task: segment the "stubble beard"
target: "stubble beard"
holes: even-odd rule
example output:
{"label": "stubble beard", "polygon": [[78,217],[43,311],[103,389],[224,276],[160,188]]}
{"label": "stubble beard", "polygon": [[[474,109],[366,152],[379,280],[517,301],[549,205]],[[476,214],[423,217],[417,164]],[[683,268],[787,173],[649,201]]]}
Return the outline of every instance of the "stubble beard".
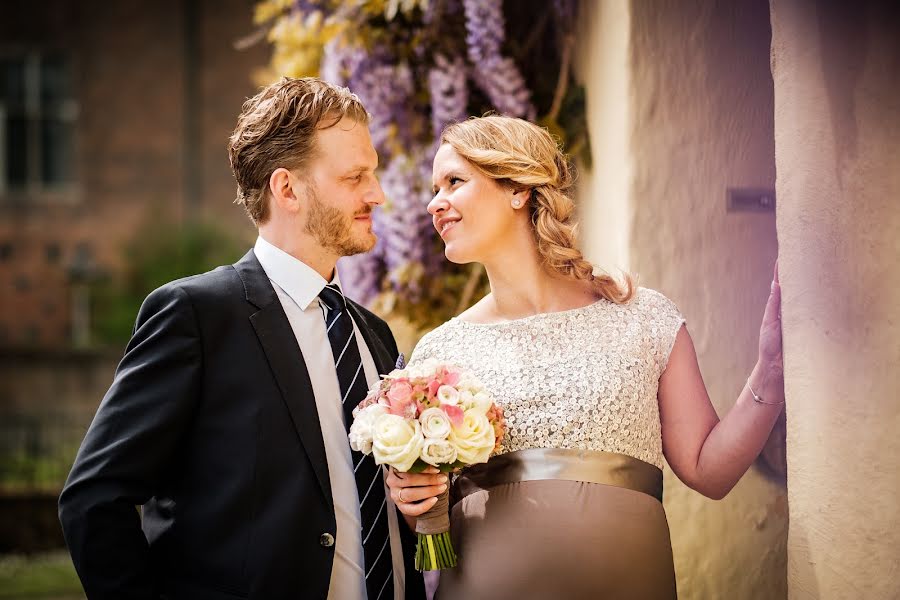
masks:
{"label": "stubble beard", "polygon": [[315,187],[311,185],[307,188],[309,196],[309,214],[305,228],[305,232],[313,237],[322,248],[338,256],[348,256],[368,252],[374,248],[377,238],[371,231],[364,236],[354,236],[353,232],[354,218],[363,214],[371,214],[371,208],[367,206],[367,210],[358,212],[349,217],[341,211],[322,202]]}

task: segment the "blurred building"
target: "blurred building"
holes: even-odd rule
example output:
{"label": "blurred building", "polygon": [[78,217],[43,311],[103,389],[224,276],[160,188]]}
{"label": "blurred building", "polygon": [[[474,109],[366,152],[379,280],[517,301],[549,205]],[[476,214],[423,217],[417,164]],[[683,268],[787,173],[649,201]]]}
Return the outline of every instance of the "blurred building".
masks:
{"label": "blurred building", "polygon": [[240,232],[249,227],[241,211],[230,204],[235,192],[224,148],[244,98],[253,94],[252,70],[266,64],[269,52],[264,43],[237,51],[234,43],[253,34],[251,0],[83,1],[51,0],[32,3],[19,1],[5,4],[0,22],[0,318],[0,348],[60,349],[88,341],[86,282],[121,267],[124,244],[139,237],[147,224],[165,217],[177,222],[198,217],[215,219]]}

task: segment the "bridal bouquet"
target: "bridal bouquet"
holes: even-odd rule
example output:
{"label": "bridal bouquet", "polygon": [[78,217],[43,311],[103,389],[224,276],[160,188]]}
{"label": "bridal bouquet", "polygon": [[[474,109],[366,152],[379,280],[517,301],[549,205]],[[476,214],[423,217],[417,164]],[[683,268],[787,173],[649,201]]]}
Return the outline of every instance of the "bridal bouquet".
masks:
{"label": "bridal bouquet", "polygon": [[[354,411],[354,419],[349,432],[351,448],[366,454],[373,454],[377,464],[386,464],[401,472],[420,472],[430,465],[445,473],[469,465],[486,462],[492,453],[499,448],[506,428],[502,410],[474,376],[433,358],[405,368],[393,371],[372,387],[367,396]],[[456,566],[456,560],[449,534],[448,491],[444,490],[436,504],[418,519],[416,529],[418,536],[416,567],[420,570],[436,570]]]}

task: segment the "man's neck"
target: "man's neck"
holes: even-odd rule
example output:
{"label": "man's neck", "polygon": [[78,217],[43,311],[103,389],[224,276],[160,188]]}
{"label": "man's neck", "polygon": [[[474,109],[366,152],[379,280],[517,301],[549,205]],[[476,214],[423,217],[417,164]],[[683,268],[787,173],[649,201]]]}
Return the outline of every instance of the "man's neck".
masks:
{"label": "man's neck", "polygon": [[305,236],[297,236],[281,235],[273,229],[260,227],[259,234],[265,241],[290,255],[316,271],[327,281],[331,281],[334,275],[337,258],[326,252],[313,240]]}

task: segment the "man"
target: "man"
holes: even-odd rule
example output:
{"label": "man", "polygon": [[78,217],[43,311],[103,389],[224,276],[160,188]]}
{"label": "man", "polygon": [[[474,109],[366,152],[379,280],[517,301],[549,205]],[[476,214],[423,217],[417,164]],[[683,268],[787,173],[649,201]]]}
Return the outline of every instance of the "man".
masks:
{"label": "man", "polygon": [[315,79],[283,79],[246,102],[229,146],[230,163],[238,185],[238,199],[260,231],[255,247],[236,264],[167,284],[150,295],[141,307],[131,341],[86,436],[60,498],[60,517],[73,560],[89,599],[165,598],[199,600],[309,598],[362,599],[425,597],[422,579],[411,567],[414,538],[406,527],[398,527],[397,511],[385,494],[383,474],[371,458],[350,451],[347,435],[351,408],[363,399],[368,385],[393,368],[399,352],[387,325],[375,316],[342,296],[335,266],[338,257],[371,250],[375,243],[370,213],[385,199],[374,173],[378,160],[367,129],[368,116],[355,94]]}

